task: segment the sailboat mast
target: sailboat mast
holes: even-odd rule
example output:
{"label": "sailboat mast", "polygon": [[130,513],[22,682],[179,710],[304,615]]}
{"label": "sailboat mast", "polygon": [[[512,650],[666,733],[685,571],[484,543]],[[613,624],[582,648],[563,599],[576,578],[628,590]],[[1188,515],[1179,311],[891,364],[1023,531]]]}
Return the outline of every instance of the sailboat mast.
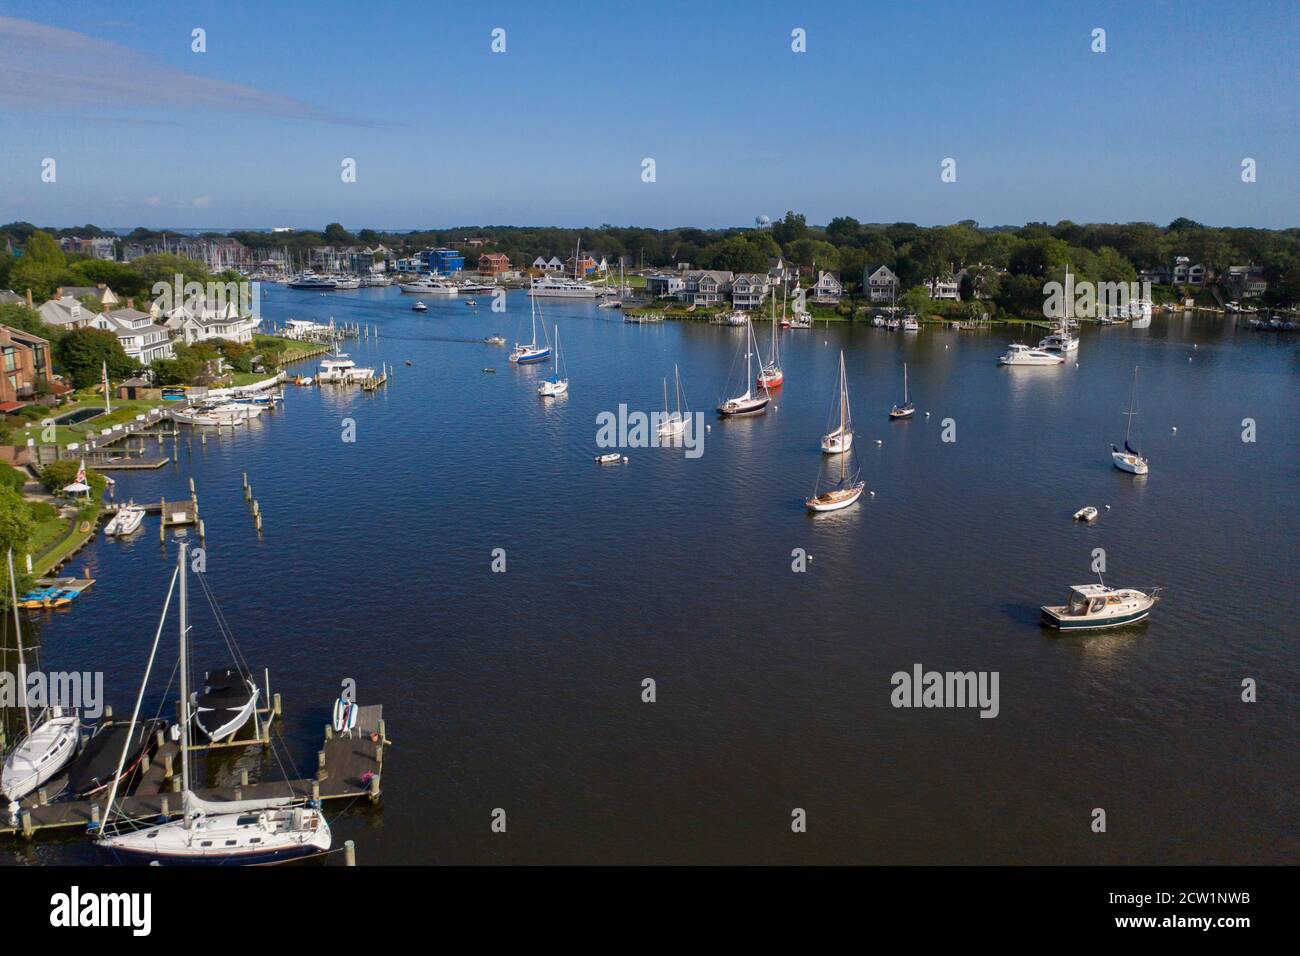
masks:
{"label": "sailboat mast", "polygon": [[[840,440],[842,445],[845,439],[846,411],[847,392],[845,362],[843,353],[841,350],[840,401],[841,414],[840,429]],[[845,477],[845,462],[846,454],[840,454],[840,483],[842,487]]]}
{"label": "sailboat mast", "polygon": [[25,661],[25,655],[22,643],[21,630],[12,548],[8,552],[8,570],[15,632],[18,656],[18,692],[22,698],[24,718],[26,730],[30,735],[32,728],[27,693],[27,679]]}
{"label": "sailboat mast", "polygon": [[189,756],[189,705],[187,643],[188,617],[187,598],[187,577],[185,563],[187,544],[181,541],[178,554],[179,598],[179,644],[180,696],[180,738],[182,773],[182,794],[190,790]]}
{"label": "sailboat mast", "polygon": [[905,384],[904,405],[908,404],[908,371],[907,364],[904,362],[904,374]]}

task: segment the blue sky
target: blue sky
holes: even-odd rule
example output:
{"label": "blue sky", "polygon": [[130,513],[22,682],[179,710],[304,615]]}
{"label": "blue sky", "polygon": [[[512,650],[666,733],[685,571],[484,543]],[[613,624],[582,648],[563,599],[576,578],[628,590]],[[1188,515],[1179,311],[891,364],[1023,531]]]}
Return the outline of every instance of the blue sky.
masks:
{"label": "blue sky", "polygon": [[[479,223],[739,226],[795,208],[820,224],[839,214],[885,222],[1168,221],[1182,214],[1213,225],[1300,226],[1300,2],[957,2],[434,4],[340,3],[0,3],[0,219],[59,225],[213,227],[268,226],[413,228]],[[944,157],[957,159],[957,182],[939,181]],[[1257,182],[1241,182],[1242,158],[1257,160]],[[357,160],[357,182],[340,181],[342,159]],[[806,29],[807,53],[791,52],[792,29]],[[206,30],[207,53],[191,52],[193,28]],[[506,30],[506,53],[489,51],[495,27]],[[41,162],[57,161],[57,182],[41,183]],[[1106,29],[1106,53],[1090,51],[1095,27]],[[640,180],[645,156],[656,160],[656,183]]]}

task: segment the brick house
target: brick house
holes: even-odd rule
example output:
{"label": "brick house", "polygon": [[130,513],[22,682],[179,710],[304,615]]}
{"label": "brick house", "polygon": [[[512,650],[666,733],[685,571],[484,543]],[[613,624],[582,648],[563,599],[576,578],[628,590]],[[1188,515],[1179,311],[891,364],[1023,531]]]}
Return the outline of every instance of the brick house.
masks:
{"label": "brick house", "polygon": [[0,401],[0,405],[10,405],[32,400],[39,394],[41,382],[50,384],[50,347],[48,341],[31,333],[0,325]]}

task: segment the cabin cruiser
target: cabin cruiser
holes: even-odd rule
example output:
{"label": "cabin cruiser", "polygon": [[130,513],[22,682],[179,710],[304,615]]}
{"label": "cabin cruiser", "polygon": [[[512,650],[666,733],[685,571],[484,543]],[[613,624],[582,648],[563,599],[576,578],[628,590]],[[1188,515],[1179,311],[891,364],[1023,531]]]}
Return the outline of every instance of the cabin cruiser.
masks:
{"label": "cabin cruiser", "polygon": [[460,289],[453,283],[440,277],[429,275],[414,280],[399,282],[399,288],[403,293],[422,294],[436,296],[448,296],[453,297],[458,295]]}
{"label": "cabin cruiser", "polygon": [[529,288],[529,295],[538,297],[585,298],[595,298],[597,294],[596,288],[588,282],[580,280],[555,276],[545,276],[532,279]]}
{"label": "cabin cruiser", "polygon": [[145,515],[144,509],[129,504],[120,508],[106,524],[104,530],[105,535],[112,536],[124,536],[130,534],[139,529]]}
{"label": "cabin cruiser", "polygon": [[337,353],[333,356],[322,360],[318,367],[316,378],[317,382],[331,382],[342,383],[357,382],[372,378],[374,373],[373,369],[360,367],[344,353]]}
{"label": "cabin cruiser", "polygon": [[1158,601],[1157,588],[1149,593],[1129,588],[1111,589],[1100,583],[1072,586],[1065,605],[1041,607],[1042,620],[1045,625],[1065,630],[1098,629],[1123,626],[1141,621],[1147,617],[1151,609]]}
{"label": "cabin cruiser", "polygon": [[903,318],[901,326],[902,331],[907,332],[919,332],[920,328],[919,323],[915,315],[908,315]]}
{"label": "cabin cruiser", "polygon": [[460,287],[461,291],[467,293],[471,293],[484,294],[493,292],[496,287],[492,284],[479,281],[469,280],[462,283]]}
{"label": "cabin cruiser", "polygon": [[369,274],[361,278],[361,285],[365,287],[385,287],[390,285],[390,280],[387,276],[380,274]]}
{"label": "cabin cruiser", "polygon": [[805,312],[795,314],[791,321],[790,327],[794,329],[812,329],[813,321],[811,314]]}
{"label": "cabin cruiser", "polygon": [[1011,343],[1008,352],[998,358],[1000,364],[1010,366],[1046,366],[1063,364],[1065,360],[1063,355],[1047,351],[1040,348],[1031,348],[1021,343]]}
{"label": "cabin cruiser", "polygon": [[327,276],[318,275],[312,271],[308,270],[292,278],[288,283],[289,288],[324,291],[334,290],[337,286],[336,280]]}
{"label": "cabin cruiser", "polygon": [[354,290],[361,288],[361,280],[353,276],[338,276],[334,278],[336,290]]}

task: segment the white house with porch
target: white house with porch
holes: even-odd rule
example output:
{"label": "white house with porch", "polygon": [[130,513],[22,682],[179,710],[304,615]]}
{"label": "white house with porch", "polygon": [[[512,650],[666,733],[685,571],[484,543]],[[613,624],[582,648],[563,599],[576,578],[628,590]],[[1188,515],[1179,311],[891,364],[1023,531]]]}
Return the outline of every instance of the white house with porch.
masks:
{"label": "white house with porch", "polygon": [[154,322],[151,315],[132,308],[123,308],[104,312],[94,317],[90,327],[114,332],[126,355],[133,360],[143,365],[147,365],[158,359],[169,359],[175,357],[168,330]]}
{"label": "white house with porch", "polygon": [[871,302],[876,303],[888,303],[898,295],[900,282],[897,276],[889,266],[882,264],[874,267],[868,266],[864,269],[863,288],[867,293]]}
{"label": "white house with porch", "polygon": [[756,274],[739,274],[733,279],[731,288],[732,302],[735,309],[742,310],[752,310],[760,308],[766,300],[769,291],[768,276]]}
{"label": "white house with porch", "polygon": [[[219,297],[211,297],[196,295],[166,314],[164,324],[173,335],[188,345],[207,340],[218,339],[249,345],[260,323],[260,318],[240,314],[237,302]],[[161,311],[156,301],[153,309]]]}
{"label": "white house with porch", "polygon": [[812,301],[820,303],[838,303],[843,294],[843,286],[838,277],[829,272],[819,271],[817,280],[810,289]]}

